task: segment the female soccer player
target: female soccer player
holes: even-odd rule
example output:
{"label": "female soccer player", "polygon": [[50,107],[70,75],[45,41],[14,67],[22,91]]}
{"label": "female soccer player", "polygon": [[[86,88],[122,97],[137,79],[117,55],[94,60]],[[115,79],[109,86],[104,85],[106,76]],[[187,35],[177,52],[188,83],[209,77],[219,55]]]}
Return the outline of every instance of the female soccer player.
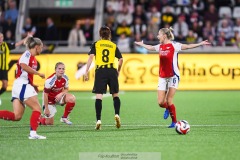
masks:
{"label": "female soccer player", "polygon": [[17,72],[16,76],[17,78],[14,82],[12,90],[12,92],[13,112],[12,112],[5,110],[1,110],[0,113],[0,119],[15,121],[17,121],[21,120],[25,110],[25,105],[29,106],[32,110],[32,114],[30,120],[30,132],[29,139],[46,139],[46,137],[37,134],[36,131],[38,127],[38,123],[41,113],[41,109],[40,104],[37,97],[37,86],[33,84],[33,75],[37,75],[41,77],[41,78],[45,78],[45,75],[36,71],[37,67],[37,61],[35,57],[35,56],[40,54],[42,50],[43,45],[42,41],[38,38],[37,38],[30,37],[26,39],[25,44],[28,49],[22,55],[18,61],[17,66]]}
{"label": "female soccer player", "polygon": [[[115,123],[117,128],[120,128],[121,124],[119,115],[120,111],[120,100],[118,95],[119,89],[118,76],[122,66],[123,60],[122,56],[117,46],[111,40],[111,30],[107,27],[104,26],[100,28],[99,32],[101,39],[97,41],[93,44],[89,53],[89,58],[87,64],[86,71],[84,75],[84,78],[87,82],[88,78],[88,72],[91,64],[94,57],[95,55],[95,63],[96,67],[95,74],[95,80],[93,90],[92,92],[96,94],[95,108],[96,110],[96,120],[97,118],[96,127],[94,127],[98,130],[101,129],[101,118],[102,104],[102,100],[103,94],[105,94],[107,89],[107,85],[108,85],[113,98],[115,113]],[[118,67],[116,67],[114,63],[115,57],[119,60],[118,63]]]}
{"label": "female soccer player", "polygon": [[66,105],[64,113],[60,121],[69,125],[73,124],[71,123],[73,122],[69,121],[68,116],[74,107],[75,105],[75,96],[69,93],[68,92],[68,84],[69,86],[68,78],[65,74],[65,67],[64,63],[60,62],[57,62],[55,66],[55,73],[54,73],[46,79],[44,87],[43,98],[44,110],[45,118],[40,118],[40,123],[43,125],[53,125],[54,121],[54,116],[57,111],[56,108],[56,104],[63,105],[67,104]]}
{"label": "female soccer player", "polygon": [[4,41],[4,37],[3,33],[0,32],[0,79],[2,82],[2,86],[0,90],[0,106],[1,104],[1,95],[7,90],[8,84],[8,77],[9,65],[10,51],[14,49],[19,46],[21,46],[28,37],[31,34],[29,34],[23,39],[16,43],[8,43]]}
{"label": "female soccer player", "polygon": [[210,43],[206,40],[196,44],[183,44],[173,41],[174,39],[173,30],[170,26],[170,28],[164,28],[160,29],[157,37],[159,40],[160,44],[153,46],[144,44],[143,41],[139,42],[135,42],[136,44],[141,46],[149,50],[153,51],[157,51],[159,52],[160,62],[159,71],[158,92],[158,103],[160,107],[165,108],[166,108],[164,115],[164,119],[167,119],[170,112],[171,119],[172,117],[172,122],[169,127],[170,128],[174,128],[177,121],[175,106],[173,103],[173,99],[177,88],[179,83],[180,77],[178,65],[178,52],[182,50],[185,50],[198,47],[204,45],[210,45]]}

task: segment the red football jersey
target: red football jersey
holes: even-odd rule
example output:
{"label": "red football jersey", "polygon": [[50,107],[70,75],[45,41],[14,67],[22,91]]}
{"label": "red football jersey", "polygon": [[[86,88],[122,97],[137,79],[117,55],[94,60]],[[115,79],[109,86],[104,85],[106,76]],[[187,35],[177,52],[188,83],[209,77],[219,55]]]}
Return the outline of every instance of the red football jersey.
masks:
{"label": "red football jersey", "polygon": [[181,45],[180,43],[172,42],[171,43],[158,45],[154,46],[156,51],[159,51],[160,62],[159,69],[159,77],[164,78],[171,77],[175,75],[179,76],[178,59],[178,53],[181,49]]}
{"label": "red football jersey", "polygon": [[31,83],[29,84],[33,85],[33,74],[30,74],[22,69],[20,65],[22,63],[26,64],[27,65],[33,69],[36,70],[37,68],[37,61],[34,55],[33,57],[30,52],[28,50],[24,52],[18,61],[17,65],[16,78],[17,78],[23,82],[24,85],[24,83],[26,84]]}
{"label": "red football jersey", "polygon": [[55,101],[55,97],[60,93],[66,88],[68,88],[69,83],[68,81],[68,77],[66,75],[62,75],[64,76],[60,79],[57,79],[57,77],[55,73],[54,72],[51,76],[46,79],[44,87],[44,92],[47,93],[48,93],[48,102],[49,104],[53,104],[57,103]]}

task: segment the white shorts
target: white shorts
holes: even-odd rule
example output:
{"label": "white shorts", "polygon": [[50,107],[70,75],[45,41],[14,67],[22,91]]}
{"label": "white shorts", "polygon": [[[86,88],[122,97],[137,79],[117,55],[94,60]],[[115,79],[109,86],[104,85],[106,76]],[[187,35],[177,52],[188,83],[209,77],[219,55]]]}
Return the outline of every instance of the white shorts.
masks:
{"label": "white shorts", "polygon": [[65,103],[64,102],[64,98],[66,95],[67,94],[63,94],[59,102],[56,103],[59,105],[64,105]]}
{"label": "white shorts", "polygon": [[[57,111],[56,106],[57,105],[64,105],[64,100],[63,102],[65,95],[65,94],[61,97],[60,101],[55,104],[48,104],[48,107],[50,112],[50,116],[48,117],[45,116],[45,118],[50,118],[54,117]],[[43,96],[43,100],[42,103],[43,101],[42,107],[43,105],[43,112],[45,110],[44,103],[44,98]]]}
{"label": "white shorts", "polygon": [[23,102],[29,98],[30,97],[32,97],[38,95],[33,86],[29,84],[25,84],[19,83],[16,81],[15,80],[12,88],[12,99],[18,99]]}
{"label": "white shorts", "polygon": [[167,78],[163,78],[159,77],[158,85],[158,89],[156,90],[161,90],[166,91],[170,88],[175,88],[177,89],[179,84],[179,80],[180,80],[178,76],[174,75],[173,77]]}
{"label": "white shorts", "polygon": [[[48,104],[48,107],[50,112],[50,116],[49,117],[45,116],[45,118],[50,118],[54,117],[57,111],[56,106],[57,105],[52,105]],[[43,112],[45,109],[44,107],[44,109]]]}

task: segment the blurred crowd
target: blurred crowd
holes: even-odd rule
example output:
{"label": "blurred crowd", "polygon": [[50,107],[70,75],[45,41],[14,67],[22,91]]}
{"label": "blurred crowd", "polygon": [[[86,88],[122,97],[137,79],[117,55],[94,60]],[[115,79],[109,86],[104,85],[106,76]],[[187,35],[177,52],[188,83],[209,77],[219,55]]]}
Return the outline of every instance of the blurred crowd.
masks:
{"label": "blurred crowd", "polygon": [[[121,50],[143,53],[148,53],[145,49],[134,45],[133,41],[139,41],[143,40],[150,44],[157,44],[158,42],[157,38],[158,30],[163,27],[168,27],[172,26],[174,30],[175,40],[184,43],[195,43],[207,39],[215,46],[233,46],[240,47],[240,0],[106,0],[105,3],[103,19],[103,24],[109,27],[112,31],[112,38],[117,44]],[[0,0],[0,30],[4,35],[6,41],[15,41],[15,33],[18,14],[18,6],[19,1],[15,0]],[[69,30],[69,34],[67,41],[69,47],[73,47],[90,45],[93,41],[93,35],[94,19],[85,18],[74,22],[71,30]],[[58,36],[58,27],[54,24],[54,20],[49,16],[46,20],[46,29],[45,33],[41,38],[45,41],[56,42],[60,40]],[[27,17],[22,31],[22,37],[26,36],[27,32],[30,32],[34,35],[37,31],[38,26],[33,25],[30,17]],[[57,44],[53,43],[46,46],[46,52],[51,52]]]}
{"label": "blurred crowd", "polygon": [[131,50],[135,52],[146,53],[144,49],[134,45],[133,41],[139,41],[143,40],[150,44],[155,44],[157,41],[156,37],[158,33],[159,28],[172,26],[174,30],[175,40],[180,42],[189,43],[195,43],[207,39],[215,46],[235,46],[240,47],[240,0],[107,0],[105,6],[104,23],[111,28],[114,35],[113,39],[118,43],[119,48],[127,50]]}
{"label": "blurred crowd", "polygon": [[4,35],[5,42],[6,41],[11,41],[15,40],[15,32],[18,15],[19,14],[18,12],[17,1],[11,0],[8,1],[4,0],[0,0],[0,33],[1,31]]}

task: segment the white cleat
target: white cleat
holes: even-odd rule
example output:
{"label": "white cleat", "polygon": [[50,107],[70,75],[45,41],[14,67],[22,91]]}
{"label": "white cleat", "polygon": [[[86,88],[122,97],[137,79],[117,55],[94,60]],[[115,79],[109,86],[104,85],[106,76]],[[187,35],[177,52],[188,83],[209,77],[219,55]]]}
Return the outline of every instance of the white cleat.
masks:
{"label": "white cleat", "polygon": [[119,115],[116,114],[114,118],[115,118],[115,122],[116,128],[120,128],[121,126],[120,118]]}
{"label": "white cleat", "polygon": [[69,125],[73,125],[72,124],[71,120],[70,122],[68,118],[62,118],[61,117],[60,122],[65,123]]}
{"label": "white cleat", "polygon": [[101,120],[98,120],[96,123],[96,127],[95,128],[96,130],[100,130],[101,128]]}
{"label": "white cleat", "polygon": [[2,105],[2,101],[0,97],[0,105]]}
{"label": "white cleat", "polygon": [[35,135],[29,135],[29,139],[47,139],[45,138],[47,137],[43,136],[37,134],[33,134]]}

